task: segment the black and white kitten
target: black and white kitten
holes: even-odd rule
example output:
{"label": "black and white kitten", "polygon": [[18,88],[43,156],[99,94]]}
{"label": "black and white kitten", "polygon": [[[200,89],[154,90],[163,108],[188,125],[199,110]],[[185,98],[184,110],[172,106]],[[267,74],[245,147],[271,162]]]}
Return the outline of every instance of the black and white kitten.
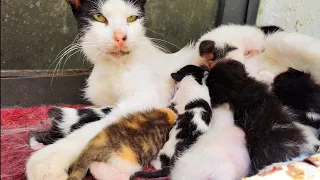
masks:
{"label": "black and white kitten", "polygon": [[45,131],[31,131],[29,135],[29,144],[32,149],[36,150],[40,149],[45,145],[51,144],[60,139],[65,137],[74,131],[80,128],[86,124],[97,121],[103,118],[111,112],[112,108],[83,108],[79,109],[69,108],[62,108],[54,107],[48,111],[48,117],[52,120],[52,124],[49,130]]}
{"label": "black and white kitten", "polygon": [[320,85],[316,83],[311,74],[299,71],[289,67],[289,70],[276,76],[274,79],[272,86],[272,91],[282,103],[283,105],[287,106],[299,117],[299,121],[303,124],[308,125],[320,130]]}
{"label": "black and white kitten", "polygon": [[166,177],[170,175],[171,171],[179,157],[185,153],[198,139],[202,135],[209,130],[211,122],[212,113],[208,88],[205,83],[205,71],[197,66],[191,65],[187,65],[175,73],[170,74],[175,81],[178,90],[172,101],[172,107],[178,112],[178,117],[173,128],[170,132],[168,140],[160,151],[156,159],[150,163],[159,171],[151,172],[145,172],[139,171],[132,175],[130,179],[133,179],[137,177],[148,178]]}
{"label": "black and white kitten", "polygon": [[207,79],[206,83],[209,88],[212,106],[214,107],[224,103],[229,103],[234,111],[235,124],[244,130],[246,135],[247,145],[251,161],[251,170],[250,174],[254,174],[266,166],[276,162],[282,162],[304,155],[309,155],[316,152],[316,148],[320,143],[311,127],[300,124],[297,116],[283,107],[282,103],[278,99],[269,89],[267,85],[256,80],[248,75],[243,64],[234,60],[225,60],[217,63],[211,70]]}

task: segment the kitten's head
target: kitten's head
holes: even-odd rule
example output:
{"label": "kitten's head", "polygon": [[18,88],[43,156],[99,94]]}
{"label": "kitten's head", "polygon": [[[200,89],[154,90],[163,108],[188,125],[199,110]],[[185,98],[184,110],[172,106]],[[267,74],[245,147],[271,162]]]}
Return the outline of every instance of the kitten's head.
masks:
{"label": "kitten's head", "polygon": [[[185,78],[185,81],[195,81],[201,85],[203,84],[204,77],[208,74],[208,68],[204,66],[203,67],[199,67],[194,65],[188,65],[182,68],[178,71],[176,73],[172,73],[171,75],[172,79],[177,83],[175,84],[180,84]],[[189,77],[188,79],[185,77]]]}
{"label": "kitten's head", "polygon": [[80,41],[82,49],[85,54],[93,64],[101,60],[106,61],[110,59],[116,61],[130,53],[145,35],[144,21],[145,11],[144,6],[147,0],[67,0],[71,7],[75,18],[77,21],[80,33]]}
{"label": "kitten's head", "polygon": [[212,68],[218,60],[225,59],[232,55],[233,52],[238,49],[238,48],[228,44],[225,44],[217,46],[215,42],[211,40],[204,40],[200,42],[199,49],[199,54],[205,64],[200,64],[203,65],[204,65],[210,68]]}

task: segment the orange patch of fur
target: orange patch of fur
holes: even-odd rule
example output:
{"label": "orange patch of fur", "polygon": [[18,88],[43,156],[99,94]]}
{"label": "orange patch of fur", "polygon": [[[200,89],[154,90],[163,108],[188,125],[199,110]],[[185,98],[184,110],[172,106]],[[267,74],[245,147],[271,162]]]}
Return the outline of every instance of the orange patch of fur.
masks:
{"label": "orange patch of fur", "polygon": [[121,152],[119,153],[119,157],[129,162],[130,163],[137,163],[137,158],[135,152],[130,148],[126,146],[123,146]]}
{"label": "orange patch of fur", "polygon": [[177,114],[172,110],[168,108],[161,108],[160,111],[166,113],[168,117],[168,122],[172,125],[174,124],[177,118]]}

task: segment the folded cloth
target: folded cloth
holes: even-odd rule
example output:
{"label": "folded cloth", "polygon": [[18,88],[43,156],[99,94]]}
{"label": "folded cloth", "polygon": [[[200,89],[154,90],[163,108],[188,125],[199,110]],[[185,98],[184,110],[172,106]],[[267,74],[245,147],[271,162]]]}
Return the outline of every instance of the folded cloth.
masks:
{"label": "folded cloth", "polygon": [[275,163],[269,166],[268,166],[262,170],[257,174],[251,177],[247,177],[242,179],[243,180],[320,180],[320,147],[316,155],[314,155],[307,158],[301,161],[294,161],[282,163]]}

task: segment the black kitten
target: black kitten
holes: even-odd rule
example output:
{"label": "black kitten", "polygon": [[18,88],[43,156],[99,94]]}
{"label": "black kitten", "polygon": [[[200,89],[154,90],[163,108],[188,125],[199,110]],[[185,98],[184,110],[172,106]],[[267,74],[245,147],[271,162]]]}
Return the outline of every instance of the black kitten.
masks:
{"label": "black kitten", "polygon": [[286,161],[289,159],[295,158],[301,155],[308,155],[316,152],[316,146],[320,143],[309,128],[299,123],[297,117],[284,109],[281,103],[273,93],[269,91],[267,85],[263,84],[248,76],[243,65],[239,61],[230,60],[220,62],[215,65],[210,72],[206,82],[209,89],[212,105],[215,106],[225,103],[229,103],[234,110],[235,124],[243,129],[246,134],[247,146],[251,161],[251,174],[254,174],[264,167],[273,163]]}

